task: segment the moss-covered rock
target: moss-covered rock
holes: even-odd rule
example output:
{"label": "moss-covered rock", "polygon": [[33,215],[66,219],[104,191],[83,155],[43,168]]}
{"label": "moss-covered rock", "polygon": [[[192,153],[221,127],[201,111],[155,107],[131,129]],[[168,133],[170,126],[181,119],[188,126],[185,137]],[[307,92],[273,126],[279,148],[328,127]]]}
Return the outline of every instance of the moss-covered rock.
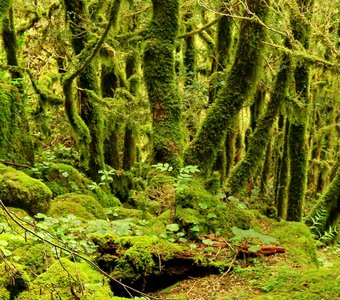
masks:
{"label": "moss-covered rock", "polygon": [[94,185],[93,182],[80,173],[77,169],[69,165],[59,163],[57,164],[52,164],[42,170],[42,178],[51,189],[54,197],[68,193],[73,193],[84,194],[96,197],[101,205],[104,207],[121,206],[120,201],[116,197],[111,194],[105,192],[98,186],[93,189],[90,188]]}
{"label": "moss-covered rock", "polygon": [[0,295],[4,297],[4,298],[1,297],[0,299],[15,299],[18,294],[24,291],[29,289],[30,285],[30,280],[22,265],[11,263],[12,264],[6,263],[0,263]]}
{"label": "moss-covered rock", "polygon": [[147,212],[142,210],[129,208],[121,207],[117,207],[114,212],[114,219],[123,219],[130,218],[134,220],[138,220],[149,219],[152,217],[150,213]]}
{"label": "moss-covered rock", "polygon": [[49,213],[52,217],[65,217],[68,215],[73,215],[83,220],[94,220],[95,216],[86,210],[86,208],[79,203],[77,203],[66,201],[53,201],[50,208]]}
{"label": "moss-covered rock", "polygon": [[8,206],[16,207],[21,208],[28,212],[29,214],[33,215],[40,212],[44,213],[49,209],[49,205],[52,194],[51,190],[43,183],[36,179],[30,177],[24,173],[20,171],[14,169],[0,164],[0,197],[4,204]]}
{"label": "moss-covered rock", "polygon": [[66,216],[69,214],[73,214],[76,216],[86,219],[95,219],[93,218],[102,219],[106,219],[106,216],[102,206],[99,203],[96,198],[92,197],[92,196],[73,193],[66,193],[68,194],[61,195],[57,197],[52,201],[51,205],[50,214],[54,216]]}
{"label": "moss-covered rock", "polygon": [[[103,300],[112,299],[113,295],[108,285],[100,274],[94,270],[87,264],[82,262],[78,263],[77,264],[66,259],[62,258],[49,267],[48,271],[40,275],[33,281],[29,291],[21,293],[16,300],[30,300],[55,299],[72,300],[76,299]],[[78,298],[75,297],[72,293],[76,294]]]}
{"label": "moss-covered rock", "polygon": [[24,244],[19,247],[15,248],[13,252],[12,251],[12,256],[15,256],[17,261],[23,266],[23,268],[31,278],[33,278],[42,273],[46,271],[46,270],[54,261],[54,255],[53,255],[50,247],[48,247],[42,243],[36,243],[32,242],[28,243],[24,241]]}
{"label": "moss-covered rock", "polygon": [[298,222],[288,222],[285,221],[281,222],[274,222],[269,228],[267,234],[276,238],[279,244],[287,250],[285,254],[289,260],[299,265],[315,265],[318,263],[315,242],[311,233],[309,229],[305,224]]}
{"label": "moss-covered rock", "polygon": [[135,208],[145,211],[149,212],[156,215],[160,213],[162,208],[162,206],[160,202],[151,200],[150,199],[146,192],[142,191],[141,192],[133,191],[133,192],[128,201],[128,204]]}
{"label": "moss-covered rock", "polygon": [[188,188],[182,189],[180,193],[177,193],[177,202],[178,206],[176,212],[176,221],[184,227],[182,228],[188,228],[193,225],[200,225],[199,233],[218,232],[228,236],[230,233],[230,227],[235,226],[245,229],[252,227],[257,223],[256,216],[257,212],[249,209],[236,198],[229,198],[228,202],[221,199],[222,194],[212,194],[207,191],[199,179],[193,180]]}

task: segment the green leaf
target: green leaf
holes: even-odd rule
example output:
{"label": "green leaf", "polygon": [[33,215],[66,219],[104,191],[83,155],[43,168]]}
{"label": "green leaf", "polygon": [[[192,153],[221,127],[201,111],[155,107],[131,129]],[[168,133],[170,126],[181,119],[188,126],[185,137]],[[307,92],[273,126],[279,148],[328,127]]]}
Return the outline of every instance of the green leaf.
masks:
{"label": "green leaf", "polygon": [[199,225],[195,225],[191,227],[190,230],[191,231],[195,232],[199,232],[200,230],[200,229]]}
{"label": "green leaf", "polygon": [[213,244],[212,240],[210,239],[206,239],[202,240],[202,243],[208,246],[212,246]]}
{"label": "green leaf", "polygon": [[262,249],[256,245],[253,245],[248,248],[249,251],[254,253]]}
{"label": "green leaf", "polygon": [[188,246],[192,249],[196,249],[197,247],[197,245],[193,243]]}
{"label": "green leaf", "polygon": [[170,224],[166,226],[166,229],[172,232],[177,232],[179,229],[179,225],[175,223],[171,224]]}
{"label": "green leaf", "polygon": [[210,219],[214,219],[215,218],[216,220],[217,216],[215,213],[208,213],[207,218]]}
{"label": "green leaf", "polygon": [[198,204],[201,209],[207,209],[208,207],[209,206],[205,203],[202,203],[202,202]]}
{"label": "green leaf", "polygon": [[7,247],[8,246],[8,242],[3,240],[0,240],[0,247]]}
{"label": "green leaf", "polygon": [[37,213],[34,217],[38,219],[46,219],[47,217],[45,214],[41,213]]}

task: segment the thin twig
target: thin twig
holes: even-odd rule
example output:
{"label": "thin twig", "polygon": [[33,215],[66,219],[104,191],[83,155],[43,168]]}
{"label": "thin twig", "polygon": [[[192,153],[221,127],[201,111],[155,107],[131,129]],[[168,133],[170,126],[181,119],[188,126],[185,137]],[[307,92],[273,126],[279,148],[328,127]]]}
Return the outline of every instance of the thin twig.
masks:
{"label": "thin twig", "polygon": [[218,280],[220,280],[226,275],[230,272],[237,257],[237,254],[239,253],[236,253],[229,267],[226,272],[225,272],[220,276]]}

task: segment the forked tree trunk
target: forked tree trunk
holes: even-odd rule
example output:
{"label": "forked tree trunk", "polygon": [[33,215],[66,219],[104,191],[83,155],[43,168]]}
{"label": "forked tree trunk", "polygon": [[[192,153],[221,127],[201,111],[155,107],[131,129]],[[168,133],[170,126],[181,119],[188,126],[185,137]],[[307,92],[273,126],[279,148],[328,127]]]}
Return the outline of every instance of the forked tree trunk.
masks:
{"label": "forked tree trunk", "polygon": [[[237,55],[226,80],[226,84],[220,91],[217,97],[207,113],[207,115],[198,134],[185,153],[185,165],[197,165],[206,176],[210,175],[214,163],[219,150],[225,140],[227,130],[231,125],[235,116],[241,109],[245,100],[253,97],[259,78],[259,73],[263,67],[263,55],[264,49],[263,42],[265,39],[265,27],[259,24],[245,19],[241,21],[240,40],[237,51]],[[265,23],[269,9],[269,1],[247,0],[247,4],[252,13],[256,14]],[[246,13],[246,17],[251,17],[250,13]]]}

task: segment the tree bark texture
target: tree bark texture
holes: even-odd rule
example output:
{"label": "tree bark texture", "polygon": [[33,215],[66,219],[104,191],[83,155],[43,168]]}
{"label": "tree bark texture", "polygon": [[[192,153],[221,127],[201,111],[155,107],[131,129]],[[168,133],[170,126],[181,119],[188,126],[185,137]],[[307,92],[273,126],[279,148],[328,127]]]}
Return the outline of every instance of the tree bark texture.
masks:
{"label": "tree bark texture", "polygon": [[144,52],[144,77],[151,107],[153,131],[153,138],[152,161],[158,163],[169,163],[177,171],[182,165],[181,158],[183,145],[182,144],[182,131],[180,123],[181,119],[181,115],[180,100],[177,93],[177,85],[175,81],[174,57],[175,43],[178,27],[179,4],[177,0],[153,0],[153,16],[150,26],[151,32],[147,40]]}
{"label": "tree bark texture", "polygon": [[[262,42],[265,40],[265,28],[257,23],[242,19],[240,31],[240,40],[237,51],[237,56],[226,79],[227,83],[223,86],[214,102],[210,108],[197,136],[190,145],[185,154],[185,165],[197,165],[206,176],[210,174],[218,152],[225,139],[227,130],[231,125],[236,114],[240,111],[245,100],[253,97],[258,82],[259,74],[263,66],[263,57],[264,47]],[[259,17],[265,23],[269,9],[269,5],[268,1],[262,1],[249,0],[247,2],[249,9]]]}

